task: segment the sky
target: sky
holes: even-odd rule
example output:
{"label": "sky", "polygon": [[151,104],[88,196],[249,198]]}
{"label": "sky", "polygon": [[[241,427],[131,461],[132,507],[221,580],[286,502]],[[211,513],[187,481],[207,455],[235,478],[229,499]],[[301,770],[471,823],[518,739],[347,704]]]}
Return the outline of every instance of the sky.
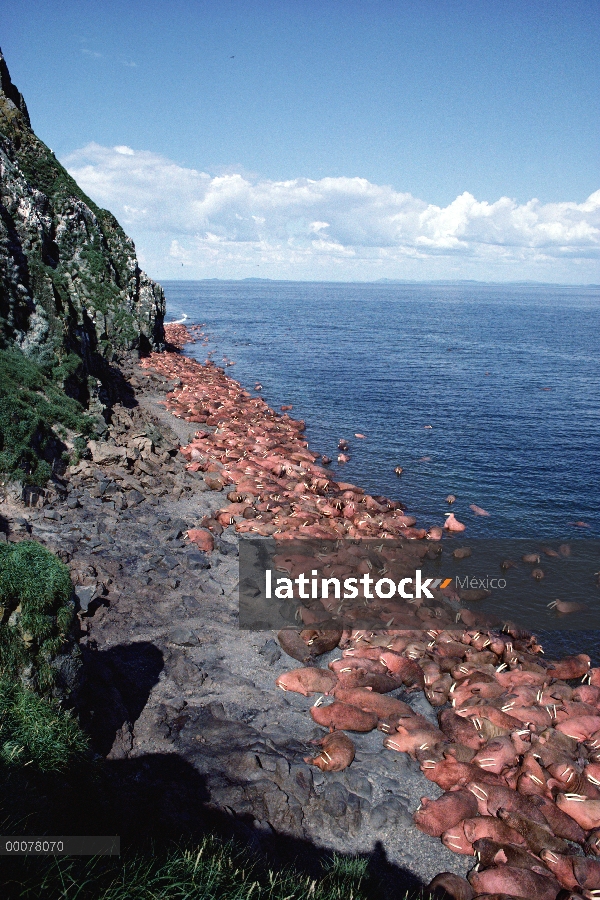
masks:
{"label": "sky", "polygon": [[597,0],[343,0],[83,0],[3,0],[0,42],[14,82],[25,96],[34,129],[96,202],[112,211],[135,242],[142,265],[155,278],[265,277],[305,280],[458,279],[600,283],[600,5]]}

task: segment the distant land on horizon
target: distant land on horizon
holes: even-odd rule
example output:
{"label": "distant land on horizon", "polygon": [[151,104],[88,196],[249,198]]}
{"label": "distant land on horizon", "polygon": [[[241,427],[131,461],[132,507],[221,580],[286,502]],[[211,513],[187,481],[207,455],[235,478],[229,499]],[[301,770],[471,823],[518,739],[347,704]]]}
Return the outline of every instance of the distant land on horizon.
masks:
{"label": "distant land on horizon", "polygon": [[436,279],[429,280],[381,278],[373,281],[344,281],[298,279],[280,279],[252,277],[244,278],[217,278],[189,279],[159,278],[160,284],[188,282],[193,283],[261,283],[336,284],[351,284],[356,285],[365,284],[408,285],[475,285],[498,286],[525,286],[587,288],[600,288],[600,284],[592,283],[581,284],[575,283],[531,281],[527,280],[515,281],[487,281],[472,279]]}

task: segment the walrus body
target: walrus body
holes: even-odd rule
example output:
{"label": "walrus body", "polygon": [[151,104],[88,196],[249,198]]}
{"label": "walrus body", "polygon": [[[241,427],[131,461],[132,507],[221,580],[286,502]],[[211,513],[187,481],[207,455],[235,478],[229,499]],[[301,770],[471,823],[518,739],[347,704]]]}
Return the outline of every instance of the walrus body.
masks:
{"label": "walrus body", "polygon": [[350,765],[354,759],[355,753],[355,748],[353,743],[347,735],[340,731],[335,731],[324,736],[318,743],[322,748],[321,752],[314,758],[307,757],[303,760],[307,763],[314,765],[323,771],[336,772],[342,771]]}
{"label": "walrus body", "polygon": [[473,900],[474,894],[474,890],[467,880],[453,873],[445,872],[439,874],[434,877],[427,887],[426,893],[436,899],[445,900]]}
{"label": "walrus body", "polygon": [[296,692],[308,696],[313,693],[322,693],[327,694],[334,690],[337,683],[337,677],[331,671],[322,669],[308,667],[290,671],[279,676],[276,681],[276,685],[283,690]]}
{"label": "walrus body", "polygon": [[381,720],[387,719],[391,717],[406,717],[414,715],[413,711],[408,704],[398,699],[386,696],[365,688],[346,689],[338,686],[334,691],[336,699],[357,707],[365,711],[374,713]]}
{"label": "walrus body", "polygon": [[426,797],[421,798],[421,808],[414,813],[413,819],[418,829],[427,834],[438,837],[464,819],[475,815],[477,810],[477,803],[469,791],[460,790],[444,793],[437,801]]}
{"label": "walrus body", "polygon": [[473,871],[469,873],[469,880],[476,893],[485,895],[503,893],[513,897],[534,898],[538,900],[555,900],[561,886],[555,878],[544,873],[542,865],[539,873],[535,871],[506,865],[479,871]]}
{"label": "walrus body", "polygon": [[337,730],[363,732],[369,732],[377,727],[377,717],[374,713],[362,711],[356,707],[336,700],[328,706],[312,707],[310,711],[311,716],[316,723],[328,728],[332,731]]}

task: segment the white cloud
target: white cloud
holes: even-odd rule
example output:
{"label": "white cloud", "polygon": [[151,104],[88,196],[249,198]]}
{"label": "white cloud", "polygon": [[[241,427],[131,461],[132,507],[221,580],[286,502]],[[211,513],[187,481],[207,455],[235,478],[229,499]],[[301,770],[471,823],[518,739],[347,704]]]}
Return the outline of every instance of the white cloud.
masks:
{"label": "white cloud", "polygon": [[600,280],[600,189],[582,203],[567,202],[541,203],[535,198],[522,205],[504,196],[494,202],[479,201],[466,191],[444,208],[359,177],[273,181],[233,172],[215,176],[183,166],[148,151],[136,151],[126,146],[108,148],[91,143],[63,160],[70,172],[97,203],[111,209],[141,247],[153,273],[163,277],[179,273],[169,265],[187,267],[198,277],[239,277],[257,272],[272,277],[368,279],[375,277],[476,277],[507,280],[526,277],[562,281]]}

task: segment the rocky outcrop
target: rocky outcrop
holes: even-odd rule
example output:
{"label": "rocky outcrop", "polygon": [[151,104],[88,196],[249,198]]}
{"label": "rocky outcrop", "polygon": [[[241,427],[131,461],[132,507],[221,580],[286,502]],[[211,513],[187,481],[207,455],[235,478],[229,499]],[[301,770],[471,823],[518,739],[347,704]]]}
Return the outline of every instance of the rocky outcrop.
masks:
{"label": "rocky outcrop", "polygon": [[107,364],[120,349],[158,350],[164,342],[163,322],[165,307],[163,290],[139,268],[134,246],[110,212],[97,207],[82,191],[45,144],[33,132],[24,99],[12,81],[0,51],[0,327],[5,343],[16,344],[31,358],[42,363],[64,362],[72,374],[101,376]]}

